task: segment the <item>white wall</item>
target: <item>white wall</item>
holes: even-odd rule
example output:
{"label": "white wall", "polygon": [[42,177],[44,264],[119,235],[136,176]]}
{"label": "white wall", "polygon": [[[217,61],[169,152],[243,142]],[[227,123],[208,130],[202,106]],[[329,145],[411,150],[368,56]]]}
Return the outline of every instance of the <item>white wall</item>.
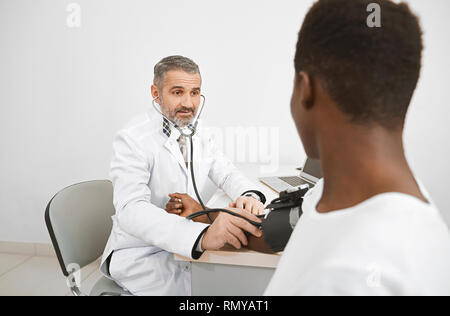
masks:
{"label": "white wall", "polygon": [[[285,164],[300,164],[305,156],[289,113],[289,104],[293,75],[293,57],[297,34],[303,18],[312,1],[206,0],[99,1],[85,0],[76,1],[81,7],[81,28],[67,27],[67,5],[73,1],[44,0],[0,0],[0,169],[0,241],[49,242],[43,218],[45,206],[51,197],[60,189],[75,182],[108,177],[113,134],[131,117],[145,110],[150,104],[149,88],[152,80],[153,65],[165,55],[180,54],[193,58],[200,66],[203,78],[203,91],[207,97],[207,107],[202,115],[208,125],[220,127],[241,126],[255,128],[279,128],[279,162]],[[450,49],[447,35],[450,24],[446,16],[450,9],[450,2],[445,0],[423,1],[409,1],[421,18],[425,34],[425,49],[423,73],[409,113],[405,135],[406,150],[413,169],[423,181],[446,216],[450,220],[450,202],[447,198],[449,136],[447,89]]]}

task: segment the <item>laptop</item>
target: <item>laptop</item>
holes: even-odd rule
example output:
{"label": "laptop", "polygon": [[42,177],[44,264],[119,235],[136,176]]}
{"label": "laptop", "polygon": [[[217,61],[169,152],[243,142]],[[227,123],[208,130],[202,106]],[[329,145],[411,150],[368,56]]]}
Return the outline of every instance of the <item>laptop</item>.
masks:
{"label": "laptop", "polygon": [[273,190],[278,193],[304,184],[308,184],[310,188],[314,186],[319,179],[322,178],[322,173],[319,160],[307,158],[302,168],[299,176],[271,177],[263,177],[259,178],[260,182],[268,186]]}

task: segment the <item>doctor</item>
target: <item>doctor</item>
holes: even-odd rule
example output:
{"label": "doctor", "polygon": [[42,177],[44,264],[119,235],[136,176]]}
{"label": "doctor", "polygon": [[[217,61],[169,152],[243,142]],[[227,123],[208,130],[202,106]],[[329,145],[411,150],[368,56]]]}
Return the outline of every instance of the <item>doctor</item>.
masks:
{"label": "doctor", "polygon": [[[198,66],[190,59],[180,56],[170,56],[161,60],[154,68],[154,83],[151,88],[152,97],[159,105],[163,115],[153,108],[134,119],[117,133],[113,145],[113,155],[110,174],[114,189],[113,198],[116,214],[113,218],[113,228],[102,258],[101,270],[108,277],[135,295],[191,295],[190,263],[174,261],[174,253],[197,259],[204,250],[218,249],[229,243],[237,249],[248,242],[243,230],[260,237],[260,231],[243,219],[223,213],[215,217],[213,224],[192,221],[166,211],[165,208],[170,199],[169,194],[180,192],[195,196],[188,163],[187,146],[188,142],[176,127],[184,127],[191,122],[200,104],[201,78]],[[231,197],[242,208],[232,210],[254,221],[260,221],[255,215],[263,210],[264,195],[253,189],[255,185],[240,173],[234,166],[216,147],[210,135],[199,126],[193,138],[194,146],[194,170],[199,193],[203,188],[208,178]]]}

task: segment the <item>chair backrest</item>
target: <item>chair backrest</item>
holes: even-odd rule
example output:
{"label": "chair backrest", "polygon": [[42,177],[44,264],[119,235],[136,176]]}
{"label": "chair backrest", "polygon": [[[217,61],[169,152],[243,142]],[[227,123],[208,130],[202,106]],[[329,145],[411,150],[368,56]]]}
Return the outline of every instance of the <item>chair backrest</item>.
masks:
{"label": "chair backrest", "polygon": [[94,180],[75,184],[64,189],[57,193],[50,201],[47,206],[45,213],[45,221],[62,270],[65,276],[69,276],[69,265],[76,264],[81,268],[94,261],[101,256],[111,231],[112,227],[112,222],[111,217],[115,212],[113,204],[113,191],[111,182],[108,180]]}

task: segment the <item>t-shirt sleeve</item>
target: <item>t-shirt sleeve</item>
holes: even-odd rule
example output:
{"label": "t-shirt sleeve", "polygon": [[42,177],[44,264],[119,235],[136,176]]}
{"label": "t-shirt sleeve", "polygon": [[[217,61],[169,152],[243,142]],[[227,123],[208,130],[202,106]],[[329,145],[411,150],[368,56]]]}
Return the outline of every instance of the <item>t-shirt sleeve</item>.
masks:
{"label": "t-shirt sleeve", "polygon": [[294,295],[317,296],[396,296],[402,293],[399,284],[385,275],[380,274],[375,270],[368,269],[364,271],[350,267],[340,266],[334,266],[330,267],[317,269],[317,273],[311,273],[309,286],[305,287],[298,291],[294,290]]}

